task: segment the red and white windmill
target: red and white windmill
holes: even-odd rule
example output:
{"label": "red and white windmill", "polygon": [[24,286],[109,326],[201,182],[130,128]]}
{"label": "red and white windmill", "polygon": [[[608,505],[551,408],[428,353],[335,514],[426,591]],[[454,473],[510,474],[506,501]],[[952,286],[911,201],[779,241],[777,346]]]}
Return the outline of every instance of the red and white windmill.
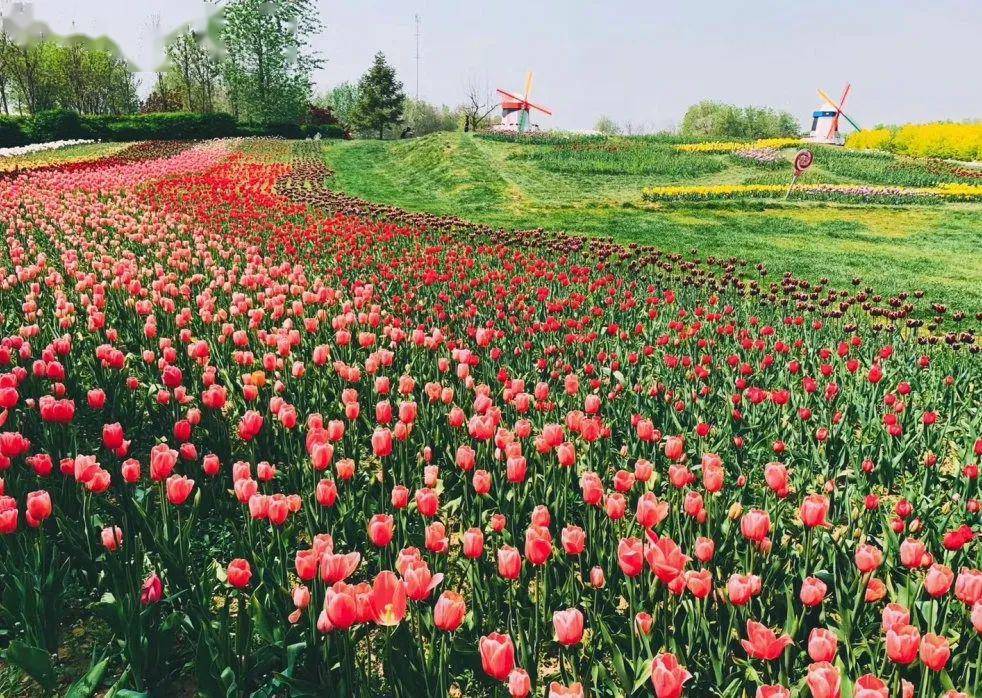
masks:
{"label": "red and white windmill", "polygon": [[852,85],[847,84],[838,103],[834,102],[823,90],[819,89],[817,94],[825,101],[813,113],[813,119],[810,134],[808,140],[821,143],[840,145],[844,143],[845,138],[839,131],[839,120],[840,116],[846,119],[857,131],[862,129],[842,110]]}
{"label": "red and white windmill", "polygon": [[553,113],[548,109],[529,101],[532,84],[532,74],[530,70],[526,76],[525,86],[523,96],[519,96],[498,87],[497,92],[502,95],[502,121],[499,128],[503,130],[515,130],[519,133],[525,132],[530,126],[536,128],[538,127],[530,122],[530,111],[534,109],[550,117]]}

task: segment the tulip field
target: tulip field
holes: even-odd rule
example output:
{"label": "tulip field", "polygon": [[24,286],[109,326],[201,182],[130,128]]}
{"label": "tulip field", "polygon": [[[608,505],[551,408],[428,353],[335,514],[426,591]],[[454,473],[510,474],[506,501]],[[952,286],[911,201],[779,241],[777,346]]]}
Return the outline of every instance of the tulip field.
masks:
{"label": "tulip field", "polygon": [[0,175],[0,645],[0,696],[140,696],[617,697],[902,698],[982,696],[982,559],[979,470],[982,459],[982,372],[972,320],[919,293],[883,294],[861,283],[834,288],[827,282],[634,244],[534,230],[505,230],[368,202],[335,190],[319,143],[244,139],[186,143],[138,143],[60,163],[54,155]]}

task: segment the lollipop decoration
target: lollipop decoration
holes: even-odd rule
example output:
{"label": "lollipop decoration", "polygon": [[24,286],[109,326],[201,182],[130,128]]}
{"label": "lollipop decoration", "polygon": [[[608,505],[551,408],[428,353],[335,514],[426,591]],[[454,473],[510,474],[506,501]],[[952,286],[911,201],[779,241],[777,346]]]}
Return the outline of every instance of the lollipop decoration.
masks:
{"label": "lollipop decoration", "polygon": [[809,150],[803,149],[798,152],[794,159],[794,171],[790,185],[785,197],[786,200],[791,192],[792,188],[799,176],[811,166],[813,162],[813,153]]}

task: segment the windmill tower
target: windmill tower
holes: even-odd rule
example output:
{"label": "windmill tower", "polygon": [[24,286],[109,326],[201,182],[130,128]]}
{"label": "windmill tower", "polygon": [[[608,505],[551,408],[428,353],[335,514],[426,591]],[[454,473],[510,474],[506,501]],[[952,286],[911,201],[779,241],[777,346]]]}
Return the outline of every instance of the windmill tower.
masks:
{"label": "windmill tower", "polygon": [[546,115],[551,116],[552,112],[546,108],[528,101],[532,85],[532,74],[530,70],[526,76],[524,91],[521,97],[498,87],[497,91],[503,98],[501,102],[502,112],[502,120],[500,125],[496,127],[497,130],[516,131],[521,134],[530,129],[535,130],[539,129],[538,125],[530,122],[530,111],[534,109]]}
{"label": "windmill tower", "polygon": [[843,111],[844,105],[851,88],[851,84],[847,84],[838,103],[834,102],[821,88],[817,91],[823,102],[812,114],[813,118],[809,136],[807,140],[818,143],[837,145],[843,145],[845,141],[845,136],[839,132],[839,117],[845,118],[853,128],[859,131],[860,127]]}

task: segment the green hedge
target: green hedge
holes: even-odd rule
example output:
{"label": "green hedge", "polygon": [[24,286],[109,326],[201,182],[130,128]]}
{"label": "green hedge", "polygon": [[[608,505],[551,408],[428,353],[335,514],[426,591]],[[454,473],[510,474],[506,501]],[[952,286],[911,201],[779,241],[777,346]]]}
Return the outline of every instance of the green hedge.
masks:
{"label": "green hedge", "polygon": [[156,113],[115,116],[82,116],[67,110],[51,110],[28,117],[0,117],[0,147],[18,146],[30,143],[82,138],[110,141],[158,140],[194,140],[240,136],[278,136],[288,138],[310,138],[319,132],[322,138],[344,138],[344,130],[338,125],[313,126],[294,124],[239,124],[230,114],[220,113],[203,114],[179,112]]}

